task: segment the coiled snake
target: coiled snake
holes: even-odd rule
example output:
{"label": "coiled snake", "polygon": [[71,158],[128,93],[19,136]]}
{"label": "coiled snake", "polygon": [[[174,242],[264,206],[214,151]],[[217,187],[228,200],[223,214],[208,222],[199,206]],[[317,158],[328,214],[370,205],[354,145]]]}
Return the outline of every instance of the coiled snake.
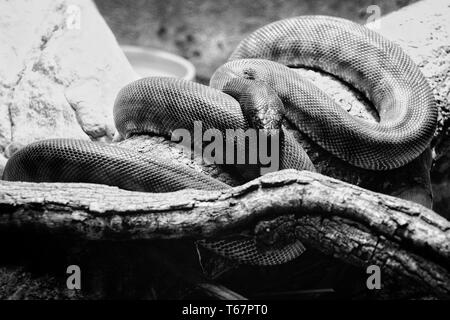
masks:
{"label": "coiled snake", "polygon": [[[124,87],[118,94],[114,108],[114,116],[118,132],[124,137],[141,133],[150,133],[170,137],[174,129],[183,128],[192,131],[194,121],[201,121],[205,129],[245,129],[252,127],[263,129],[277,127],[280,116],[284,116],[325,150],[355,166],[375,170],[389,170],[406,164],[418,156],[429,144],[436,127],[437,115],[430,88],[416,65],[399,47],[375,32],[345,19],[320,16],[304,16],[278,21],[263,27],[251,34],[240,43],[227,62],[214,73],[209,86],[182,80],[156,77],[138,80]],[[145,155],[111,145],[68,139],[55,139],[31,143],[9,159],[2,179],[43,182],[86,182],[113,185],[126,189],[153,192],[167,192],[186,188],[209,189],[221,189],[229,186],[208,176],[200,174],[183,165],[176,165],[155,155]],[[288,67],[299,67],[315,68],[331,74],[350,84],[363,93],[373,104],[378,112],[380,121],[374,124],[351,116],[323,92]],[[261,253],[254,239],[230,241],[204,242],[204,245],[226,256],[250,263],[263,264],[282,263],[298,256],[304,247],[298,242]],[[315,170],[307,155],[289,134],[283,131],[280,168]]]}

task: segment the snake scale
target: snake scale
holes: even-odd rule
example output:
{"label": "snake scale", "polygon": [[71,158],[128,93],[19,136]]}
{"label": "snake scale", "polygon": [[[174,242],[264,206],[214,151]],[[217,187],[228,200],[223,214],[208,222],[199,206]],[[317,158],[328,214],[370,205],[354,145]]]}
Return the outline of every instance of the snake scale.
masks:
{"label": "snake scale", "polygon": [[[403,166],[418,156],[429,144],[436,128],[437,112],[430,87],[416,65],[398,46],[375,32],[355,23],[339,18],[320,16],[302,16],[278,21],[260,28],[241,41],[227,62],[214,73],[209,86],[179,79],[156,77],[141,79],[127,85],[118,94],[114,108],[114,118],[118,132],[125,138],[135,134],[149,133],[170,137],[174,130],[182,128],[192,131],[194,121],[201,121],[205,129],[214,128],[219,130],[255,128],[260,129],[277,127],[280,117],[285,117],[320,146],[335,156],[355,166],[373,170],[388,170]],[[41,182],[86,182],[113,185],[125,189],[152,192],[166,192],[189,188],[213,190],[227,188],[225,184],[182,165],[176,165],[155,155],[145,155],[112,145],[69,139],[53,139],[32,143],[19,151],[9,159],[2,179]],[[363,93],[373,104],[379,114],[380,122],[370,123],[350,115],[322,91],[293,71],[291,67],[304,67],[317,69],[335,76]],[[203,241],[203,245],[225,256],[249,263],[267,265],[286,262],[300,255],[305,248],[298,241],[262,252],[255,239],[236,239],[238,240]],[[314,166],[303,150],[286,131],[283,136],[281,169],[314,170]]]}

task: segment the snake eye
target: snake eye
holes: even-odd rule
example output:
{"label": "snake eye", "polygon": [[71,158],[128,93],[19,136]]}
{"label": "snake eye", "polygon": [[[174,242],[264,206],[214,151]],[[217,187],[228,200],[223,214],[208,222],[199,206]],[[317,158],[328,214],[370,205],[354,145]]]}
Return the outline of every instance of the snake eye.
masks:
{"label": "snake eye", "polygon": [[246,79],[252,80],[256,80],[255,79],[256,70],[255,70],[252,68],[247,68],[243,70],[243,73]]}

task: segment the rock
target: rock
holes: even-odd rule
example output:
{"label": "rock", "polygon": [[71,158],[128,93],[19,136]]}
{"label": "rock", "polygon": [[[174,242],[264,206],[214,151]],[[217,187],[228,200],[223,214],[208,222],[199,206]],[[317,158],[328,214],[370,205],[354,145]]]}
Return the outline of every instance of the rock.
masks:
{"label": "rock", "polygon": [[0,67],[0,150],[4,151],[9,142],[27,144],[36,140],[55,137],[110,140],[114,132],[112,109],[115,97],[119,89],[137,77],[118,45],[112,33],[92,2],[87,0],[68,1],[64,0],[53,1],[49,0],[37,1],[18,0],[0,3],[0,40],[2,44],[0,51],[0,59],[8,63],[2,63]]}

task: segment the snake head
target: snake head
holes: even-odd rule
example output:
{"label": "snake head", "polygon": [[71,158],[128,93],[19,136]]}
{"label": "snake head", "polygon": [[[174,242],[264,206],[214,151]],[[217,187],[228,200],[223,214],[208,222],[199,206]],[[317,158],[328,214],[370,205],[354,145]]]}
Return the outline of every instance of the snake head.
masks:
{"label": "snake head", "polygon": [[222,89],[222,91],[236,99],[239,103],[244,116],[251,127],[257,129],[280,129],[284,107],[283,103],[280,99],[277,94],[270,86],[263,82],[258,80],[252,80],[241,78],[234,78],[227,82],[227,83]]}
{"label": "snake head", "polygon": [[289,217],[290,216],[281,216],[276,219],[272,220],[267,220],[258,222],[254,230],[255,237],[258,248],[263,252],[268,251],[280,249],[293,244],[297,242],[298,240],[295,233],[295,225]]}
{"label": "snake head", "polygon": [[18,142],[11,142],[6,146],[4,151],[5,157],[9,159],[10,158],[20,150],[25,147],[24,146],[24,145]]}

